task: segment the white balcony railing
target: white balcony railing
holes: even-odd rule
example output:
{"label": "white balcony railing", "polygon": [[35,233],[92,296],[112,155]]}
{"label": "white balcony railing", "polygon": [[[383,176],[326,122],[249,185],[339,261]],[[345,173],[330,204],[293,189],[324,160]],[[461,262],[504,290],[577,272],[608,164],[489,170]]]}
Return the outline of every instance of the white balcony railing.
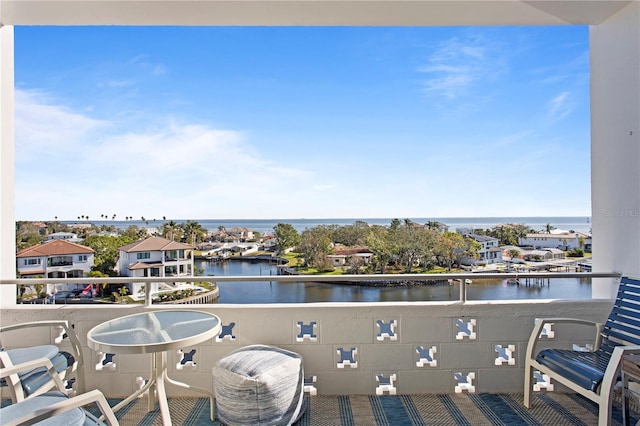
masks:
{"label": "white balcony railing", "polygon": [[[24,305],[4,306],[0,313],[2,325],[41,320],[67,319],[75,326],[85,357],[85,375],[89,388],[99,388],[111,397],[121,397],[132,393],[149,374],[149,361],[145,355],[110,355],[92,351],[86,344],[86,333],[93,327],[107,320],[150,309],[194,309],[214,313],[220,317],[224,331],[217,337],[196,347],[181,348],[184,353],[194,351],[194,365],[180,366],[180,353],[169,353],[169,374],[181,381],[205,388],[211,388],[210,372],[215,361],[241,346],[258,343],[274,345],[300,353],[304,357],[306,377],[314,377],[318,394],[375,394],[377,385],[376,376],[396,374],[397,393],[449,393],[466,384],[458,380],[468,379],[475,392],[522,392],[524,372],[523,363],[526,344],[537,317],[573,317],[602,322],[610,311],[611,301],[606,299],[577,300],[467,301],[462,291],[458,300],[443,302],[330,303],[237,305],[227,304],[176,305],[149,305],[149,296],[146,304],[110,304]],[[402,280],[446,279],[515,278],[588,277],[615,280],[617,273],[558,274],[483,274],[401,275]],[[585,347],[593,341],[592,329],[571,330],[558,323],[551,328],[548,338],[554,346]],[[52,342],[57,335],[44,333],[2,339],[6,347]],[[237,277],[191,277],[196,281],[253,281],[267,280],[285,282],[300,280],[299,276]],[[68,283],[93,283],[159,282],[158,278],[64,279]],[[330,281],[337,282],[357,279],[388,280],[399,276],[332,276]],[[48,283],[46,279],[2,280],[1,285],[20,283]],[[346,351],[353,355],[356,364],[343,365],[340,354]],[[170,396],[183,396],[188,394],[178,388],[169,387]],[[304,277],[312,281],[327,281],[329,277]],[[102,364],[109,358],[110,365]]]}
{"label": "white balcony railing", "polygon": [[[166,277],[138,277],[84,278],[55,279],[55,284],[113,284],[146,283],[173,283],[178,275],[181,282],[207,282],[211,283],[222,282],[309,282],[340,283],[360,281],[375,282],[401,281],[405,282],[426,281],[439,281],[452,280],[462,282],[469,280],[496,279],[518,279],[522,280],[531,279],[576,278],[619,278],[622,274],[609,272],[599,273],[588,272],[574,273],[568,273],[547,272],[545,273],[459,273],[437,274],[383,274],[361,275],[295,275],[241,276],[194,276],[182,274]],[[24,285],[47,284],[53,283],[51,278],[0,280],[0,285],[20,284]],[[149,307],[152,303],[152,286],[146,285],[145,290],[145,305]],[[467,298],[467,287],[460,285],[458,302],[465,302]]]}

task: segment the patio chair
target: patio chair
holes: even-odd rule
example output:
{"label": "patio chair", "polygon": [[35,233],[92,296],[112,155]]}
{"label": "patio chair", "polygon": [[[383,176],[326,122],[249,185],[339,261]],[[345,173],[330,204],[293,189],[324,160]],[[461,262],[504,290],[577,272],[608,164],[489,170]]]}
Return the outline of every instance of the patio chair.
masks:
{"label": "patio chair", "polygon": [[[62,380],[69,379],[74,371],[76,376],[75,387],[78,393],[84,392],[84,374],[82,353],[77,336],[67,320],[51,320],[24,323],[0,327],[0,338],[7,333],[29,331],[35,328],[48,327],[51,335],[56,327],[62,327],[62,335],[69,339],[71,353],[60,349],[55,345],[49,344],[27,347],[16,347],[8,348],[0,347],[0,367],[8,367],[41,358],[49,359]],[[5,378],[0,379],[0,389],[7,387],[11,396],[12,402],[18,402],[30,396],[40,394],[51,389],[56,384],[43,367],[30,371],[24,370],[19,374],[13,374]]]}
{"label": "patio chair", "polygon": [[[532,374],[536,370],[596,403],[599,407],[599,425],[606,425],[610,424],[613,391],[616,384],[620,379],[620,365],[622,357],[627,354],[640,353],[640,280],[626,277],[622,277],[613,307],[608,318],[604,324],[579,319],[559,318],[550,318],[538,319],[530,337],[525,357],[524,404],[527,408],[531,407]],[[564,349],[545,349],[538,351],[536,346],[542,342],[540,337],[544,327],[550,323],[568,323],[594,327],[595,333],[593,350],[588,352]]]}
{"label": "patio chair", "polygon": [[[64,392],[64,386],[55,368],[49,359],[43,358],[12,366],[0,368],[0,378],[6,378],[12,375],[18,375],[24,371],[43,370],[55,384],[57,390],[30,397],[19,402],[0,408],[0,418],[3,426],[29,425],[34,423],[56,425],[101,425],[118,426],[118,422],[104,395],[100,391],[95,390],[69,398]],[[98,409],[104,417],[105,423],[81,407],[96,403]]]}

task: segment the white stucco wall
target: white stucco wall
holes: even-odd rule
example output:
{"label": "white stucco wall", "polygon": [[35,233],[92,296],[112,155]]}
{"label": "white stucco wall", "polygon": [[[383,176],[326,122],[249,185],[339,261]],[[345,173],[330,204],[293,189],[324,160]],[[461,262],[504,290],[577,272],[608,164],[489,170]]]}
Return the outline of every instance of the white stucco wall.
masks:
{"label": "white stucco wall", "polygon": [[[12,26],[0,26],[0,189],[0,279],[15,279],[16,266],[15,259],[16,248],[15,239],[15,182],[14,178],[15,162],[14,129],[14,32]],[[5,304],[9,301],[14,304],[16,292],[15,285],[0,286],[0,303]]]}
{"label": "white stucco wall", "polygon": [[[640,276],[640,73],[640,2],[634,1],[603,23],[590,29],[591,57],[591,123],[592,139],[591,150],[592,160],[591,165],[593,244],[593,261],[594,271],[615,271],[636,277]],[[593,286],[593,297],[611,297],[616,290],[602,281]]]}

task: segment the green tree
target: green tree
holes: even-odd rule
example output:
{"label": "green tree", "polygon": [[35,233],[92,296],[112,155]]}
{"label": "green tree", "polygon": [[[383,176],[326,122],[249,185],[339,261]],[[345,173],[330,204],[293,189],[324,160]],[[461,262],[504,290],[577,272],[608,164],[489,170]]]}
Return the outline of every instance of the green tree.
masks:
{"label": "green tree", "polygon": [[306,266],[321,267],[326,261],[326,256],[332,252],[330,233],[332,232],[325,226],[319,226],[303,231],[300,236],[300,242],[299,249],[304,254]]}
{"label": "green tree", "polygon": [[477,258],[480,245],[470,238],[466,238],[459,234],[450,232],[446,232],[440,236],[440,242],[438,246],[437,256],[440,261],[446,265],[450,272],[454,263],[460,264],[461,259],[466,258]]}
{"label": "green tree", "polygon": [[366,241],[367,246],[374,255],[375,268],[382,274],[386,273],[386,268],[391,260],[392,256],[392,246],[389,233],[390,233],[388,228],[380,226],[374,226],[368,235]]}
{"label": "green tree", "polygon": [[286,223],[278,223],[274,228],[274,235],[276,239],[276,249],[278,254],[282,254],[288,249],[297,247],[300,243],[301,239],[300,235],[296,229],[290,224]]}
{"label": "green tree", "polygon": [[96,271],[109,276],[113,276],[117,275],[115,268],[119,255],[119,247],[130,244],[138,239],[127,235],[113,236],[90,235],[81,243],[91,248],[95,251],[94,260],[94,265],[91,271]]}
{"label": "green tree", "polygon": [[509,249],[508,253],[512,260],[514,259],[518,259],[520,256],[520,251],[514,248],[510,249]]}
{"label": "green tree", "polygon": [[39,230],[32,222],[26,221],[16,221],[16,248],[19,250],[40,244],[42,240]]}
{"label": "green tree", "polygon": [[402,227],[390,231],[392,250],[397,256],[397,262],[404,267],[405,272],[409,273],[414,265],[421,263],[425,264],[429,262],[434,253],[436,246],[436,240],[437,232],[420,226],[416,226],[412,221],[406,219]]}
{"label": "green tree", "polygon": [[203,241],[207,233],[206,229],[202,227],[203,226],[196,221],[189,220],[181,226],[184,234],[182,238],[186,240],[186,242],[192,246],[194,246],[198,243]]}
{"label": "green tree", "polygon": [[147,233],[145,229],[142,229],[135,225],[129,225],[131,226],[127,227],[123,233],[123,236],[129,237],[132,241],[136,241],[140,239],[143,239],[147,237]]}
{"label": "green tree", "polygon": [[161,229],[161,233],[162,237],[172,240],[176,241],[180,241],[183,235],[183,230],[178,223],[173,220],[168,221],[170,222],[163,223]]}
{"label": "green tree", "polygon": [[348,246],[360,246],[366,244],[366,238],[370,231],[367,223],[359,221],[352,225],[339,226],[334,229],[332,233],[332,239],[334,243],[339,243]]}

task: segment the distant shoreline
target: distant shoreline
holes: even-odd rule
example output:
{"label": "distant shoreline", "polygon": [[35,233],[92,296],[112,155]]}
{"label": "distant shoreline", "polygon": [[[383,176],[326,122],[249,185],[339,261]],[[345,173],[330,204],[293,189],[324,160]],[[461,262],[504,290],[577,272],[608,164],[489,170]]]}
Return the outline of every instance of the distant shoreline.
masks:
{"label": "distant shoreline", "polygon": [[[176,219],[168,218],[164,220],[160,219],[134,220],[116,220],[62,220],[58,222],[70,225],[77,224],[113,225],[123,229],[133,225],[144,228],[151,227],[160,227],[164,223],[172,220],[179,224],[192,220],[197,222],[207,230],[216,230],[221,226],[226,228],[241,227],[264,234],[271,233],[278,223],[289,223],[299,232],[321,225],[336,225],[341,226],[352,225],[357,221],[362,221],[372,225],[388,226],[394,218],[345,218],[307,219]],[[538,216],[526,217],[507,216],[503,217],[429,217],[407,218],[414,222],[424,224],[430,221],[437,221],[448,225],[451,232],[458,228],[489,229],[500,224],[513,223],[526,225],[536,230],[543,230],[548,223],[555,228],[585,232],[590,232],[592,219],[588,216]],[[398,217],[401,221],[405,219]]]}

